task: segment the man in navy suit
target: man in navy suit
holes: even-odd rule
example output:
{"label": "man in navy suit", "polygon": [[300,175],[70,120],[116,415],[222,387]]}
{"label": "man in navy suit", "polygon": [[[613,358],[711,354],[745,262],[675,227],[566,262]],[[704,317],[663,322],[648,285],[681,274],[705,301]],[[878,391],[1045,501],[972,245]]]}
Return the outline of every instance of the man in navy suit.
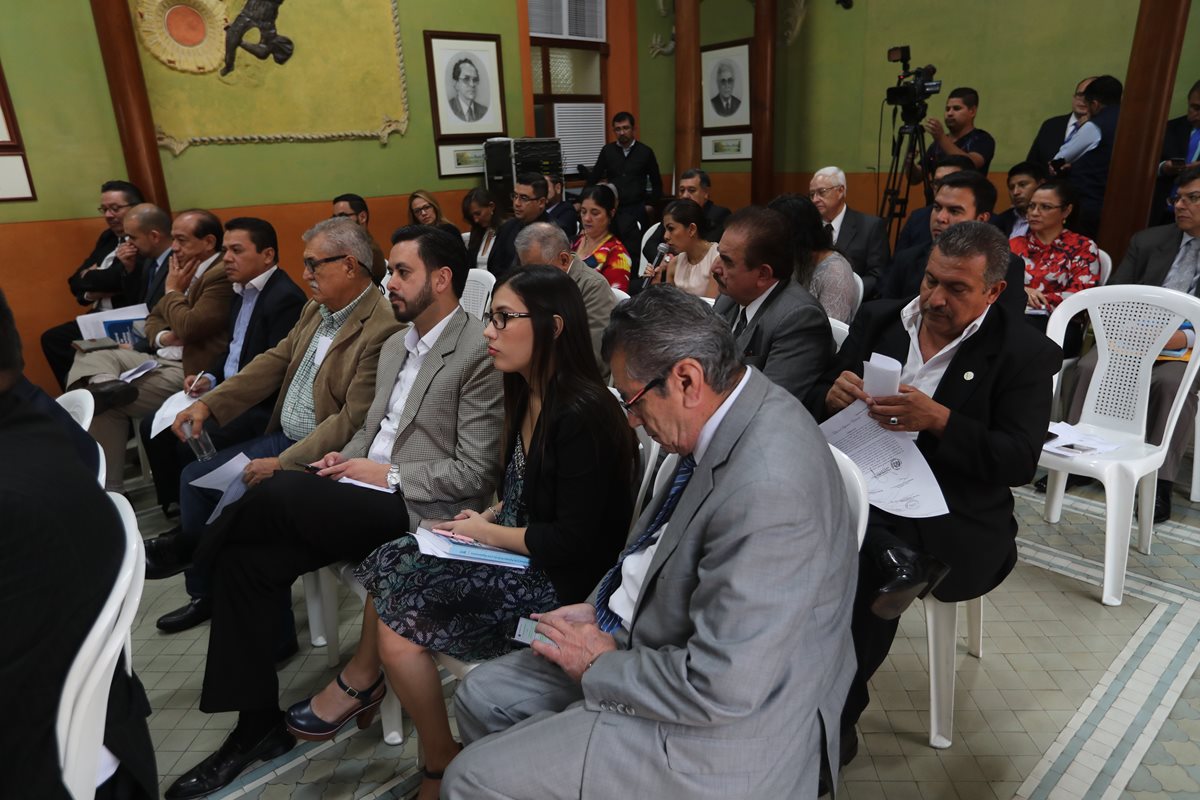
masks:
{"label": "man in navy suit", "polygon": [[1176,178],[1186,169],[1200,164],[1200,80],[1190,88],[1187,100],[1187,110],[1185,115],[1171,119],[1167,122],[1150,218],[1150,225],[1169,225],[1173,220],[1174,208],[1167,201]]}
{"label": "man in navy suit", "polygon": [[1083,124],[1087,121],[1089,114],[1084,94],[1094,77],[1088,77],[1079,82],[1073,96],[1071,113],[1048,118],[1042,124],[1029,150],[1026,160],[1046,168],[1064,142],[1072,138]]}
{"label": "man in navy suit", "polygon": [[[228,347],[204,373],[185,376],[185,385],[191,393],[197,396],[236,373],[258,355],[275,346],[296,323],[307,297],[287,274],[277,266],[278,250],[276,232],[269,222],[255,218],[234,218],[226,223],[224,262],[227,276],[234,285],[235,296],[231,304],[231,337]],[[180,442],[169,429],[151,438],[152,415],[145,415],[140,426],[140,432],[152,469],[159,502],[165,511],[171,503],[179,503],[181,469],[194,459],[190,447]],[[218,450],[261,435],[269,422],[275,400],[273,396],[220,427],[214,425],[205,427]],[[147,578],[164,577],[178,566],[167,552],[173,545],[176,536],[173,530],[147,543]]]}
{"label": "man in navy suit", "polygon": [[574,242],[579,233],[580,225],[579,215],[573,204],[564,197],[564,180],[562,175],[558,173],[547,173],[545,177],[549,190],[545,212],[550,222],[562,229],[570,242]]}

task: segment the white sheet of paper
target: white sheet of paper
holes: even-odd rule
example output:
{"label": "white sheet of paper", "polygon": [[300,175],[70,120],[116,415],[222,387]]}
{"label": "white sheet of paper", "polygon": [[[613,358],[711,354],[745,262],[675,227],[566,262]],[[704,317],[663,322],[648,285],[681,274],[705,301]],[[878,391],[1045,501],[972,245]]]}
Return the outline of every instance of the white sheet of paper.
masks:
{"label": "white sheet of paper", "polygon": [[205,524],[211,524],[217,519],[226,507],[237,500],[246,492],[248,487],[244,482],[240,474],[231,481],[225,489],[217,505],[207,520]]}
{"label": "white sheet of paper", "polygon": [[240,478],[246,466],[250,463],[250,459],[243,453],[240,453],[220,467],[192,481],[191,485],[204,489],[225,490],[233,477]]}
{"label": "white sheet of paper", "polygon": [[147,318],[149,311],[145,303],[76,316],[76,320],[81,330],[82,338],[89,339],[105,337],[104,321],[142,319]]}
{"label": "white sheet of paper", "polygon": [[151,436],[154,437],[169,427],[180,412],[195,402],[196,398],[188,395],[186,391],[180,391],[168,397],[159,408],[152,421]]}
{"label": "white sheet of paper", "polygon": [[1088,456],[1097,455],[1116,450],[1120,445],[1097,436],[1083,431],[1070,424],[1063,422],[1054,422],[1049,426],[1049,431],[1057,436],[1053,439],[1043,444],[1043,451],[1065,457]]}
{"label": "white sheet of paper", "polygon": [[316,367],[320,367],[332,343],[333,338],[329,336],[322,336],[318,339],[314,357]]}
{"label": "white sheet of paper", "polygon": [[828,442],[849,456],[862,472],[867,485],[870,504],[894,515],[912,518],[925,518],[948,514],[948,508],[936,478],[913,440],[904,433],[886,430],[870,417],[865,403],[857,401],[823,423],[820,427]]}
{"label": "white sheet of paper", "polygon": [[159,366],[158,362],[152,359],[150,359],[122,373],[118,376],[119,380],[130,383],[155,369]]}
{"label": "white sheet of paper", "polygon": [[395,489],[390,487],[384,487],[368,483],[347,477],[340,477],[338,482],[352,485],[386,493],[395,493]]}
{"label": "white sheet of paper", "polygon": [[899,392],[899,386],[902,364],[894,358],[878,353],[873,353],[869,361],[864,361],[863,382],[863,391],[869,396],[875,398],[896,396]]}

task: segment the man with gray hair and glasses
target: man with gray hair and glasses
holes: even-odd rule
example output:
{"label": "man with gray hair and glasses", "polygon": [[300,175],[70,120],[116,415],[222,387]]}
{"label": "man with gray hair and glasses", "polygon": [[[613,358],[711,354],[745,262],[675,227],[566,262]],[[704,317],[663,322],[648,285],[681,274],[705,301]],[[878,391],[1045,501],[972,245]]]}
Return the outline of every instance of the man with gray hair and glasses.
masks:
{"label": "man with gray hair and glasses", "polygon": [[883,219],[851,209],[846,204],[846,174],[835,165],[819,169],[810,181],[809,196],[820,213],[836,247],[852,265],[854,272],[862,278],[864,287],[864,299],[873,297],[876,282],[891,258],[887,238],[887,227]]}
{"label": "man with gray hair and glasses", "polygon": [[[371,239],[366,229],[349,220],[337,218],[320,221],[303,235],[304,278],[311,290],[312,300],[301,310],[300,319],[284,339],[177,415],[172,428],[181,440],[200,437],[209,418],[223,425],[278,391],[279,395],[264,435],[226,449],[207,460],[195,462],[183,470],[180,489],[181,528],[177,541],[169,547],[156,548],[150,557],[154,577],[167,577],[186,568],[220,495],[190,484],[242,453],[251,459],[242,476],[247,486],[254,486],[281,469],[294,470],[344,446],[362,425],[374,395],[377,363],[382,343],[401,327],[392,314],[390,303],[373,287]],[[199,571],[189,569],[187,579],[191,602],[157,620],[158,629],[171,633],[188,629],[210,618],[208,583]]]}
{"label": "man with gray hair and glasses", "polygon": [[554,266],[567,273],[577,285],[583,298],[595,355],[603,378],[607,381],[610,377],[609,365],[601,356],[601,339],[617,301],[609,283],[599,272],[583,263],[572,253],[570,244],[564,231],[556,223],[544,222],[535,222],[523,229],[516,238],[515,245],[520,266],[544,264]]}
{"label": "man with gray hair and glasses", "polygon": [[[1016,563],[1014,503],[1010,488],[1032,480],[1049,421],[1052,377],[1061,366],[1062,350],[1011,309],[996,302],[1004,290],[1010,254],[1007,237],[987,222],[967,221],[948,227],[933,246],[917,298],[881,300],[862,307],[830,371],[819,380],[809,396],[809,405],[823,419],[860,400],[867,404],[870,416],[887,430],[907,433],[925,457],[944,495],[949,514],[920,519],[897,516],[872,507],[861,552],[852,628],[858,665],[841,721],[840,764],[845,765],[858,753],[854,725],[868,704],[867,682],[886,657],[897,630],[899,615],[916,599],[932,591],[938,600],[954,602],[980,597],[1001,583]],[[902,364],[898,394],[888,397],[870,397],[863,391],[863,362],[876,353],[892,357]]]}
{"label": "man with gray hair and glasses", "polygon": [[634,524],[627,547],[586,602],[541,614],[532,648],[483,664],[466,677],[455,698],[456,718],[468,748],[449,765],[441,796],[455,800],[487,798],[668,797],[808,797],[816,783],[823,742],[837,742],[839,710],[854,666],[849,631],[856,541],[844,490],[826,442],[798,401],[755,369],[742,364],[730,327],[699,298],[661,284],[616,307],[602,347],[631,425],[642,425],[667,451],[681,456],[673,476]]}

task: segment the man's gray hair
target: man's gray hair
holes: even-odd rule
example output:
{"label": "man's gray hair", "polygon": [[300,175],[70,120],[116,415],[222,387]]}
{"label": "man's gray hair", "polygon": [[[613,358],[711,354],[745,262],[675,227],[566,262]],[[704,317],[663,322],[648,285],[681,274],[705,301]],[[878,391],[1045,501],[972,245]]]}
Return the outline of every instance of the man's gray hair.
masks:
{"label": "man's gray hair", "polygon": [[846,187],[846,177],[844,171],[835,166],[828,166],[820,169],[815,172],[813,177],[826,177],[830,178],[835,186]]}
{"label": "man's gray hair", "polygon": [[971,258],[981,255],[987,260],[983,278],[985,286],[989,288],[1006,277],[1011,255],[1008,238],[995,226],[989,223],[976,221],[966,221],[953,225],[943,232],[934,245],[943,255],[952,258]]}
{"label": "man's gray hair", "polygon": [[302,239],[306,244],[318,236],[322,237],[329,250],[351,256],[363,267],[367,274],[371,275],[373,256],[372,241],[367,229],[348,218],[335,217],[319,221],[302,235]]}
{"label": "man's gray hair", "polygon": [[545,264],[554,264],[560,254],[571,249],[571,244],[565,232],[558,225],[548,222],[535,222],[524,227],[516,237],[514,247],[519,259],[525,252],[534,251],[535,259],[529,263]]}
{"label": "man's gray hair", "polygon": [[661,284],[647,288],[632,298],[616,305],[602,339],[602,357],[609,362],[617,349],[622,350],[629,378],[646,383],[665,376],[681,359],[692,358],[700,363],[708,385],[718,393],[730,389],[738,378],[741,362],[730,326],[705,301],[674,286]]}

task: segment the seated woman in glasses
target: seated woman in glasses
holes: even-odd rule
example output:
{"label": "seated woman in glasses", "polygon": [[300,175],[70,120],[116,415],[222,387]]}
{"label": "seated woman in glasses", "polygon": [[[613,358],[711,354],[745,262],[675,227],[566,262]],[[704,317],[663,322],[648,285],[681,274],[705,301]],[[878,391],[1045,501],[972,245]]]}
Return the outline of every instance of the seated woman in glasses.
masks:
{"label": "seated woman in glasses", "polygon": [[437,527],[481,543],[528,555],[532,565],[526,570],[424,556],[411,535],[383,545],[365,559],[355,573],[369,593],[359,647],[339,677],[316,696],[293,706],[287,713],[288,729],[309,741],[330,739],[352,718],[369,721],[384,694],[381,666],[416,728],[425,753],[426,770],[419,798],[436,798],[442,772],[460,749],[451,733],[433,652],[442,652],[465,661],[480,661],[506,653],[520,617],[583,601],[616,558],[625,541],[632,511],[634,439],[623,412],[602,380],[593,355],[584,305],[575,283],[558,268],[535,266],[509,272],[495,287],[485,335],[496,368],[505,374],[505,473],[499,502],[482,513],[466,511]]}
{"label": "seated woman in glasses", "polygon": [[[1077,191],[1063,179],[1050,179],[1033,192],[1026,215],[1030,231],[1023,236],[1010,239],[1010,249],[1025,260],[1026,320],[1044,332],[1050,313],[1069,295],[1100,283],[1099,253],[1094,241],[1066,228],[1078,206]],[[1079,354],[1084,326],[1082,319],[1077,319],[1068,327],[1063,346],[1065,357],[1073,357]]]}
{"label": "seated woman in glasses", "polygon": [[617,206],[616,192],[606,184],[586,187],[581,194],[580,218],[582,233],[572,246],[578,258],[584,263],[600,272],[613,288],[628,291],[631,266],[630,255],[621,241],[613,232],[613,222]]}

